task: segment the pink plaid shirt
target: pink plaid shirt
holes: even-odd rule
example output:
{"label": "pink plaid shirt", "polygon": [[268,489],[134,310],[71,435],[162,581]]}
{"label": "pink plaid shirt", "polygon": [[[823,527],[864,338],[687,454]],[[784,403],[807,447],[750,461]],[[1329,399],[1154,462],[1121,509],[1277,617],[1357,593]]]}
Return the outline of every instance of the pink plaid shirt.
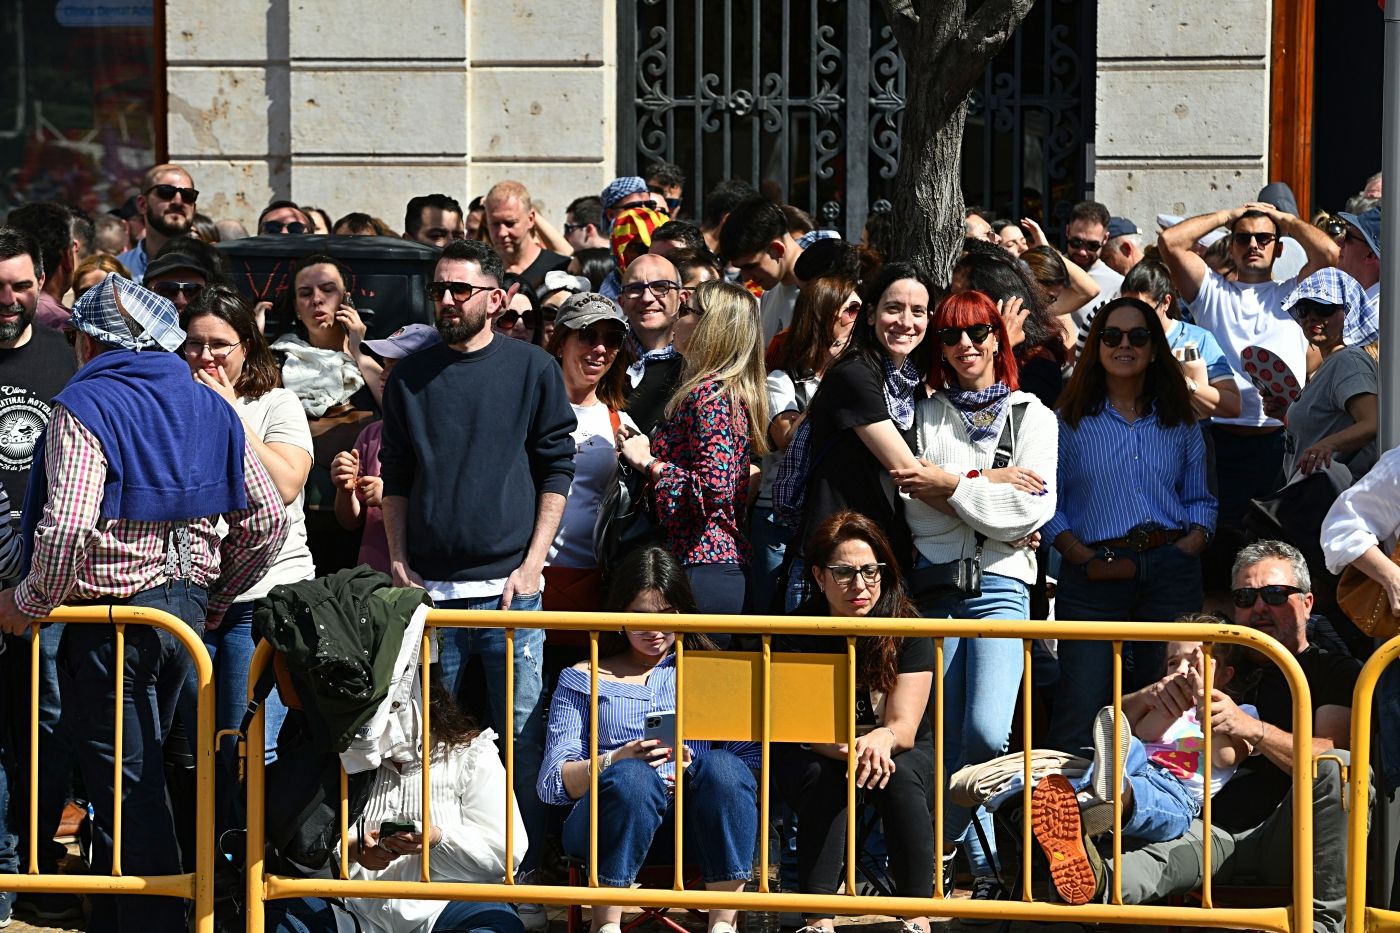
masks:
{"label": "pink plaid shirt", "polygon": [[[167,582],[166,567],[167,542],[175,523],[100,518],[107,468],[106,458],[96,439],[69,411],[57,404],[46,430],[45,464],[49,485],[49,500],[35,530],[31,572],[14,590],[18,610],[37,619],[68,600],[120,600]],[[259,580],[276,557],[287,534],[286,508],[269,476],[245,440],[243,471],[248,509],[196,519],[190,522],[192,581],[209,592],[209,616],[221,617],[235,598]],[[228,522],[228,534],[220,536],[218,519]]]}

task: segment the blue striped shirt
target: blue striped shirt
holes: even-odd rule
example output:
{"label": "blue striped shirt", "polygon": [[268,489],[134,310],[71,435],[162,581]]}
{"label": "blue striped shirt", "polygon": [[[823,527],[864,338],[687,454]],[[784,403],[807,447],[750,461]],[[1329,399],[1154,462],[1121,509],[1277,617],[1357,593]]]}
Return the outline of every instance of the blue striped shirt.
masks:
{"label": "blue striped shirt", "polygon": [[[543,803],[569,806],[576,802],[567,794],[562,777],[562,767],[568,762],[585,760],[588,755],[590,676],[588,670],[571,667],[562,671],[551,702],[543,760],[537,780],[537,791]],[[656,665],[643,685],[598,678],[599,754],[616,749],[630,741],[643,738],[646,713],[675,710],[676,695],[675,657],[673,653]],[[719,742],[681,739],[697,759],[712,747],[727,748],[752,768],[758,768],[760,761],[760,746],[751,742]],[[674,779],[674,763],[668,762],[657,769],[665,777]]]}
{"label": "blue striped shirt", "polygon": [[1216,524],[1217,500],[1207,487],[1205,451],[1200,425],[1194,423],[1167,428],[1158,421],[1155,410],[1131,424],[1110,405],[1103,412],[1082,418],[1077,428],[1071,428],[1060,418],[1058,466],[1058,505],[1054,516],[1041,531],[1050,542],[1067,529],[1085,544],[1127,536],[1132,528],[1146,523],[1181,531],[1196,523],[1213,533]]}

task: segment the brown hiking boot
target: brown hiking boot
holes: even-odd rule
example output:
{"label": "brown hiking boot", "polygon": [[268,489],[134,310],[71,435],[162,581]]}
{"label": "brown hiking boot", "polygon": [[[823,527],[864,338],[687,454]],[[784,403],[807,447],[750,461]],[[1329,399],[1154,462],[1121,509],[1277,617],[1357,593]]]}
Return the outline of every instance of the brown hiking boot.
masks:
{"label": "brown hiking boot", "polygon": [[1051,774],[1042,779],[1033,789],[1031,817],[1032,830],[1046,857],[1054,886],[1064,903],[1081,906],[1093,900],[1100,887],[1100,879],[1095,867],[1102,864],[1087,851],[1077,796],[1069,781],[1063,775]]}

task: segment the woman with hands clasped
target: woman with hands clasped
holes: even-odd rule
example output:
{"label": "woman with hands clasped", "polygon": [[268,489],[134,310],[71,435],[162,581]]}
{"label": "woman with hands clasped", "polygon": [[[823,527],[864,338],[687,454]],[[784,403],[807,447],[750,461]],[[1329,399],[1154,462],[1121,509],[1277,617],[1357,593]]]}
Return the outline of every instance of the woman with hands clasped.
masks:
{"label": "woman with hands clasped", "polygon": [[[937,393],[918,402],[915,423],[919,467],[890,471],[906,497],[905,510],[917,553],[909,585],[921,613],[928,618],[1021,619],[1030,617],[1030,587],[1037,577],[1036,556],[1025,539],[1054,515],[1058,430],[1054,414],[1031,393],[1019,391],[1017,358],[1008,350],[1007,332],[994,301],[979,291],[949,295],[937,308],[930,329],[940,352]],[[945,767],[948,774],[1005,753],[1022,672],[1022,648],[1019,639],[948,639],[945,643]],[[976,842],[967,809],[947,802],[945,809],[945,858],[952,858],[953,843],[961,842],[974,876],[973,897],[979,899],[1005,897],[989,852]],[[980,570],[980,584],[969,587],[956,571],[971,565]],[[995,838],[989,813],[979,812],[989,842]]]}
{"label": "woman with hands clasped", "polygon": [[[933,726],[927,711],[935,656],[932,638],[904,638],[871,635],[856,638],[856,785],[881,816],[897,897],[933,897],[934,849],[929,816],[934,790]],[[906,596],[898,562],[888,539],[875,523],[860,513],[840,510],[815,526],[805,551],[817,591],[797,609],[797,614],[828,616],[848,620],[917,617],[918,612]],[[811,746],[783,744],[773,746],[774,783],[798,817],[797,855],[799,888],[804,893],[835,894],[841,882],[845,853],[848,748],[844,744]],[[774,638],[774,651],[845,653],[845,638],[830,636],[781,636]],[[809,914],[800,933],[828,933],[834,926],[832,915]],[[907,933],[926,933],[930,928],[926,916],[905,921]]]}
{"label": "woman with hands clasped", "polygon": [[[672,840],[672,826],[678,755],[672,731],[670,741],[645,737],[648,714],[667,713],[673,729],[676,698],[675,633],[630,630],[600,637],[597,758],[589,757],[590,670],[586,662],[562,670],[550,707],[545,750],[537,787],[542,802],[572,807],[564,823],[562,840],[565,853],[587,859],[589,851],[589,796],[591,775],[596,772],[598,799],[598,879],[603,887],[630,887],[654,845]],[[753,770],[759,765],[759,748],[753,743],[687,741],[684,746],[685,858],[701,867],[708,890],[738,892],[751,877],[757,826],[757,785]],[[658,614],[658,626],[663,628],[665,614],[698,612],[683,569],[667,550],[652,545],[632,552],[615,568],[604,611]],[[623,908],[596,904],[592,908],[592,930],[596,933],[618,933]],[[710,933],[734,933],[735,910],[708,911]],[[713,648],[704,635],[688,635],[686,648]]]}

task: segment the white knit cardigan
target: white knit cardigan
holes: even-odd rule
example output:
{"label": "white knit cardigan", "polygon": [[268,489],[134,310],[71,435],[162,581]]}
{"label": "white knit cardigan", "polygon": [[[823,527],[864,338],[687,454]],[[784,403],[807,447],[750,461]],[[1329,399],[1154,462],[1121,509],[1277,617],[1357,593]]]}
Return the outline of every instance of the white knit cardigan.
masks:
{"label": "white knit cardigan", "polygon": [[[904,495],[906,519],[919,553],[931,563],[945,563],[974,555],[977,531],[986,536],[981,563],[982,570],[1032,583],[1036,580],[1035,553],[1025,548],[1014,549],[1008,545],[1044,525],[1055,514],[1058,436],[1056,416],[1030,393],[1015,391],[1007,399],[1009,405],[1026,403],[1025,413],[1013,442],[1010,465],[1033,470],[1048,483],[1045,495],[1032,495],[1005,483],[994,483],[981,476],[968,479],[967,472],[991,469],[996,445],[981,450],[970,441],[962,416],[941,392],[918,402],[915,419],[917,456],[963,477],[949,500],[957,517],[947,515],[918,500]],[[1010,412],[1005,423],[1010,430]]]}

